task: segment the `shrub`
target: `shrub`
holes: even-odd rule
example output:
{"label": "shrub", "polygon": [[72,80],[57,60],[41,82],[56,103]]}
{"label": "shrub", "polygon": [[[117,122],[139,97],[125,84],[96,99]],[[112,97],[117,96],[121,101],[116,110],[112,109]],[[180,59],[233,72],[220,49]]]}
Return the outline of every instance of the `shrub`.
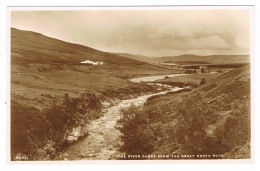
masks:
{"label": "shrub", "polygon": [[[223,129],[218,129],[216,133],[219,138],[221,139],[221,143],[226,146],[229,150],[227,151],[232,151],[233,155],[235,155],[237,151],[250,142],[251,137],[250,136],[250,104],[246,103],[237,103],[235,107],[235,109],[232,114],[226,121],[224,125]],[[247,152],[250,153],[249,149]]]}
{"label": "shrub", "polygon": [[[12,101],[11,121],[11,146],[12,158],[19,153],[29,154],[30,156],[29,160],[37,160],[40,158],[34,156],[37,156],[39,151],[43,150],[45,145],[47,141],[52,142],[55,148],[60,148],[63,144],[67,133],[74,127],[80,125],[82,121],[89,121],[100,117],[100,113],[102,105],[100,99],[95,93],[87,92],[76,98],[72,98],[66,93],[64,97],[60,102],[53,103],[51,107],[41,111],[35,108],[22,106],[14,101]],[[50,154],[53,155],[53,150]]]}
{"label": "shrub", "polygon": [[127,154],[148,154],[152,152],[154,147],[153,138],[154,138],[153,133],[149,128],[147,130],[147,126],[149,123],[146,114],[142,111],[141,107],[132,106],[128,107],[130,108],[124,109],[120,112],[124,115],[123,116],[118,122],[119,126],[119,130],[123,133],[122,137],[121,137],[124,143],[121,148],[120,150],[126,153]]}
{"label": "shrub", "polygon": [[217,119],[218,119],[218,115],[214,109],[210,108],[204,98],[200,93],[195,93],[197,94],[183,96],[183,101],[179,105],[177,109],[176,115],[177,123],[175,130],[174,136],[176,137],[177,141],[176,143],[181,145],[181,149],[180,154],[217,154],[221,153],[221,154],[227,150],[226,146],[220,143],[222,141],[218,138],[208,136],[206,130],[210,124],[216,123]]}

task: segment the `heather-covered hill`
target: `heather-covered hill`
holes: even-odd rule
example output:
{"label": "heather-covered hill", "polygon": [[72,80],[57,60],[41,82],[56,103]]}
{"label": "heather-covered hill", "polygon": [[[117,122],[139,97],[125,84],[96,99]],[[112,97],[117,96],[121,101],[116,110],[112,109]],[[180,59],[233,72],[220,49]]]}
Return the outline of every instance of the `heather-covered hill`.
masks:
{"label": "heather-covered hill", "polygon": [[251,142],[250,123],[250,67],[246,66],[220,76],[215,80],[207,83],[190,92],[168,94],[150,98],[146,103],[143,109],[133,107],[127,110],[123,111],[124,115],[120,122],[121,126],[120,130],[124,133],[123,139],[125,143],[121,150],[129,154],[167,154],[194,155],[205,154],[211,156],[204,156],[204,158],[250,158],[250,146]]}

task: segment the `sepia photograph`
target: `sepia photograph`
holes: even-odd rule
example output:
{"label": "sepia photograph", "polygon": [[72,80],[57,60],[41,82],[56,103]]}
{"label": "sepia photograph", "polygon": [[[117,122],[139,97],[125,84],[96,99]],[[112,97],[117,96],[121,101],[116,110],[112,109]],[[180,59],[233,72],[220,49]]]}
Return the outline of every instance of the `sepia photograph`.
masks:
{"label": "sepia photograph", "polygon": [[86,161],[167,161],[223,161],[251,160],[253,155],[252,144],[252,114],[251,64],[254,57],[252,53],[253,6],[166,6],[164,7],[8,7],[7,26],[7,33],[9,41],[10,81],[9,144],[9,158],[10,162],[39,161],[54,161],[61,162]]}

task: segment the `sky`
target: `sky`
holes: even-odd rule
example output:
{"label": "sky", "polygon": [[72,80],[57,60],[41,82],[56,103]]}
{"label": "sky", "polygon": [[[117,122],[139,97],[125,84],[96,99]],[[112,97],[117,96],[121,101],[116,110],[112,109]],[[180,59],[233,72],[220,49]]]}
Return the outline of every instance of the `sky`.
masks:
{"label": "sky", "polygon": [[11,27],[19,29],[33,31],[41,33],[47,36],[73,43],[81,44],[90,47],[106,52],[138,54],[151,57],[168,56],[176,56],[185,54],[204,55],[242,55],[250,53],[250,11],[247,9],[210,9],[198,10],[194,9],[142,10],[88,10],[30,11],[11,11]]}

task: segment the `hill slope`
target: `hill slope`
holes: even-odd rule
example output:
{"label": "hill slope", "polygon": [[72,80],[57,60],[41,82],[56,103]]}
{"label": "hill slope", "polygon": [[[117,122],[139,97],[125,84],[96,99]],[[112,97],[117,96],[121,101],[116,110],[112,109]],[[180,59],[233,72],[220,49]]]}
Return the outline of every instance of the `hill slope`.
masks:
{"label": "hill slope", "polygon": [[164,95],[148,99],[143,110],[133,108],[124,112],[124,117],[120,122],[123,127],[120,131],[124,133],[123,139],[124,143],[122,150],[130,154],[133,152],[137,153],[154,154],[166,154],[195,155],[195,156],[189,158],[200,158],[196,155],[207,155],[202,158],[250,158],[250,68],[247,66],[235,70],[229,73],[219,76],[215,81],[209,82],[202,86],[190,92]]}
{"label": "hill slope", "polygon": [[141,55],[136,54],[122,53],[116,53],[117,55],[133,59],[140,61],[153,63],[151,62],[153,62],[153,58],[151,57],[149,57]]}
{"label": "hill slope", "polygon": [[12,63],[23,62],[42,62],[46,59],[48,62],[59,63],[63,63],[78,64],[82,61],[88,60],[97,61],[102,61],[111,64],[129,65],[130,64],[134,65],[143,64],[142,62],[134,60],[124,57],[109,53],[104,52],[80,45],[66,42],[48,37],[38,33],[28,31],[24,31],[13,28],[11,30],[11,41],[12,47],[11,45],[12,57]]}
{"label": "hill slope", "polygon": [[[49,99],[44,96],[60,97],[67,93],[76,96],[91,90],[103,93],[107,91],[112,91],[115,93],[118,89],[123,90],[127,93],[129,88],[133,89],[132,92],[140,92],[142,88],[148,87],[146,86],[141,86],[124,80],[135,74],[158,74],[170,71],[140,61],[97,50],[84,46],[70,43],[48,37],[41,34],[29,31],[24,31],[12,28],[11,31],[11,82],[12,86],[11,93],[14,98],[24,104],[30,104],[33,106],[47,105]],[[102,65],[94,66],[93,65],[81,64],[81,62],[88,60],[96,62],[99,61],[105,62]],[[122,93],[120,96],[124,96]]]}

